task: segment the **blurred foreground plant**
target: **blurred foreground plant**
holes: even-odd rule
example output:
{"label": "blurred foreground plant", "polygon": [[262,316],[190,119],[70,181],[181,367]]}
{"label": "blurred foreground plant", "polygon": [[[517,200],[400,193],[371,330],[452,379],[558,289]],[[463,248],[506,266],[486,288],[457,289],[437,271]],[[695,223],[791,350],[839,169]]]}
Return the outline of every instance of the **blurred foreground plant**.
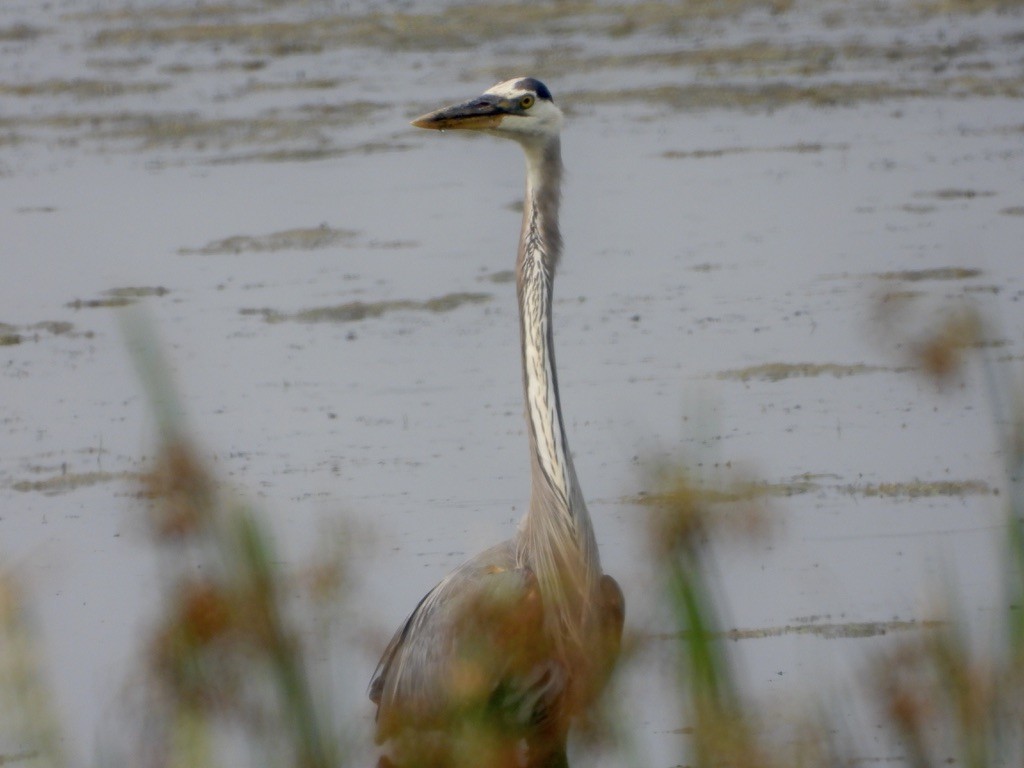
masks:
{"label": "blurred foreground plant", "polygon": [[[164,556],[166,593],[163,610],[146,647],[147,672],[139,715],[144,721],[143,748],[124,765],[193,767],[248,764],[325,768],[346,762],[328,726],[326,706],[311,682],[307,656],[283,598],[284,581],[267,530],[250,506],[221,490],[189,437],[169,375],[149,326],[136,316],[125,332],[158,425],[160,449],[144,484],[150,529]],[[945,627],[899,642],[872,667],[885,720],[912,768],[931,768],[951,764],[975,768],[1024,766],[1024,408],[1019,383],[1002,376],[990,362],[983,367],[1007,472],[1007,544],[1003,566],[1006,605],[999,617],[1002,643],[981,651],[970,639],[962,612]],[[764,527],[755,503],[766,488],[748,482],[710,489],[679,467],[663,467],[653,475],[651,548],[663,576],[664,594],[677,628],[679,673],[675,688],[685,708],[691,750],[688,766],[754,768],[854,765],[858,759],[840,755],[828,736],[830,723],[811,724],[797,750],[784,749],[767,737],[773,726],[747,701],[724,639],[723,604],[716,592],[712,542],[729,530],[758,531]],[[0,577],[0,764],[25,759],[30,765],[62,768],[67,764],[28,622],[12,579]],[[983,322],[962,312],[938,327],[935,337],[907,347],[920,357],[915,364],[943,383],[956,376],[969,351],[982,347]],[[635,736],[615,727],[615,706],[608,707],[588,731],[597,753],[626,752]],[[466,765],[496,764],[491,743],[467,744]],[[339,583],[337,563],[314,573],[318,585]],[[494,625],[498,637],[517,637],[517,632]]]}
{"label": "blurred foreground plant", "polygon": [[322,723],[322,703],[314,696],[302,644],[288,620],[282,598],[283,576],[278,570],[273,545],[263,523],[247,504],[220,490],[188,436],[172,384],[172,375],[159,354],[154,332],[140,315],[124,325],[131,353],[160,429],[157,459],[145,479],[144,496],[150,499],[149,520],[155,539],[166,554],[171,571],[163,576],[168,588],[166,607],[147,651],[153,689],[146,718],[146,751],[152,765],[197,767],[224,763],[224,726],[236,727],[234,749],[248,749],[257,763],[313,768],[341,765],[341,755]]}
{"label": "blurred foreground plant", "polygon": [[961,607],[947,604],[953,620],[935,632],[899,644],[895,650],[881,659],[876,668],[876,683],[896,739],[905,747],[909,764],[916,768],[955,764],[973,768],[1015,767],[1024,765],[1024,405],[1022,384],[983,352],[998,345],[980,314],[970,306],[952,311],[938,321],[924,339],[903,345],[911,352],[911,362],[940,386],[961,375],[971,352],[978,352],[1004,469],[1007,489],[1005,512],[1006,545],[1001,566],[1004,588],[1004,609],[998,614],[997,641],[982,651],[972,639]]}
{"label": "blurred foreground plant", "polygon": [[[1024,388],[988,359],[982,363],[1008,487],[1005,528],[1007,546],[1000,563],[1005,587],[1005,609],[997,615],[1000,642],[981,650],[970,636],[966,613],[955,604],[947,605],[950,620],[939,627],[898,642],[873,664],[875,686],[887,727],[912,768],[932,768],[952,764],[975,768],[1018,768],[1024,764],[1024,396]],[[711,583],[714,572],[711,543],[738,520],[748,529],[757,518],[724,511],[757,494],[758,484],[741,484],[724,490],[705,486],[681,467],[664,467],[654,477],[652,547],[664,575],[667,598],[677,624],[681,665],[678,686],[688,714],[692,765],[738,767],[853,765],[859,760],[852,755],[841,755],[834,745],[833,724],[808,725],[808,737],[797,754],[783,756],[778,744],[769,745],[762,735],[762,720],[743,695],[723,639],[722,604]],[[930,334],[906,340],[893,333],[898,347],[910,353],[912,368],[927,373],[940,388],[963,378],[963,366],[978,352],[998,345],[988,340],[986,325],[974,310],[960,308],[935,323]]]}
{"label": "blurred foreground plant", "polygon": [[[763,523],[754,507],[742,506],[737,512],[737,502],[752,501],[756,493],[754,485],[739,486],[723,491],[698,485],[682,467],[661,467],[652,479],[656,492],[648,501],[654,512],[651,523],[652,547],[664,576],[667,600],[675,618],[680,644],[679,690],[684,694],[685,712],[692,719],[690,728],[693,763],[697,768],[720,765],[747,768],[776,765],[760,743],[751,711],[741,697],[733,667],[724,644],[720,613],[711,582],[714,573],[709,538],[720,535],[728,523],[747,531],[760,529]],[[726,512],[718,502],[729,499],[731,511]]]}
{"label": "blurred foreground plant", "polygon": [[31,765],[48,768],[63,768],[67,763],[62,747],[61,734],[48,689],[45,684],[38,643],[24,609],[22,597],[13,577],[0,571],[0,765],[21,760],[32,760]]}

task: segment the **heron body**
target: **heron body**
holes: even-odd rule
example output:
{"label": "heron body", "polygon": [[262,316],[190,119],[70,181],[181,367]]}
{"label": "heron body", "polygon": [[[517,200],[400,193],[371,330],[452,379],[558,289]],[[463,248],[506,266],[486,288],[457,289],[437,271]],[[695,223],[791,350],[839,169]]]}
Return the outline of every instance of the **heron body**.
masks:
{"label": "heron body", "polygon": [[595,535],[570,454],[560,406],[551,321],[553,281],[562,246],[558,220],[562,171],[560,133],[563,117],[544,84],[532,78],[516,78],[495,85],[478,98],[424,115],[412,123],[420,128],[474,130],[517,140],[526,156],[526,192],[516,267],[524,389],[531,461],[530,505],[513,538],[489,548],[457,568],[423,598],[386,647],[370,687],[370,697],[377,705],[377,741],[392,746],[388,764],[566,766],[566,739],[571,720],[585,711],[602,688],[618,654],[624,615],[623,597],[615,580],[602,573]]}

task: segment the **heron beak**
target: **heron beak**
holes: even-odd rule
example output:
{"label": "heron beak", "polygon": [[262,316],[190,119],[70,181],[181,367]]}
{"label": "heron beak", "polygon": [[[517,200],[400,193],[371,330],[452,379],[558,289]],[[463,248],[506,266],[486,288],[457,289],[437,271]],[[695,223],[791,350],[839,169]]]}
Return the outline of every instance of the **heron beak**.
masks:
{"label": "heron beak", "polygon": [[439,130],[452,129],[480,129],[497,128],[508,111],[497,99],[485,96],[464,103],[443,108],[423,115],[412,121],[411,125],[419,128]]}

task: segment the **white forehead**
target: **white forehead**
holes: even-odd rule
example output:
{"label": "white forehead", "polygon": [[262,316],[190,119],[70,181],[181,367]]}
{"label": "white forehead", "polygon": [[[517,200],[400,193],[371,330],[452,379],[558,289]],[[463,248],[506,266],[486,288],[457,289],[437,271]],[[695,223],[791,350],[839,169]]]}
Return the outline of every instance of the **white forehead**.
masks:
{"label": "white forehead", "polygon": [[516,77],[499,83],[486,90],[484,94],[495,95],[504,98],[515,98],[527,93],[534,93],[532,89],[517,87],[517,83],[530,80],[526,76]]}

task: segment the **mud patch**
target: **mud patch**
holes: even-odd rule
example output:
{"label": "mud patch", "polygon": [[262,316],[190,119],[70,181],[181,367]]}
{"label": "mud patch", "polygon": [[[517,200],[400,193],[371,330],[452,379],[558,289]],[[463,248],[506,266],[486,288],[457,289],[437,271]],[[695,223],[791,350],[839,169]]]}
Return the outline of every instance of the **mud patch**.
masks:
{"label": "mud patch", "polygon": [[134,303],[133,299],[126,297],[106,297],[97,299],[75,299],[64,306],[76,310],[106,308],[119,308],[128,306]]}
{"label": "mud patch", "polygon": [[470,49],[502,39],[572,33],[620,37],[646,31],[668,34],[680,33],[691,22],[733,17],[758,8],[776,14],[789,10],[793,0],[700,0],[683,4],[658,0],[636,4],[627,2],[610,3],[590,2],[527,5],[510,2],[485,5],[453,5],[428,13],[394,10],[355,14],[322,15],[314,19],[290,22],[282,21],[239,20],[236,14],[182,16],[173,23],[141,8],[104,16],[95,14],[89,17],[117,25],[97,32],[90,41],[96,48],[194,44],[242,46],[250,55],[286,55],[317,52],[342,46],[357,46],[395,50],[437,50]]}
{"label": "mud patch", "polygon": [[310,90],[332,90],[345,84],[344,80],[337,78],[312,78],[298,77],[291,80],[274,82],[275,81],[254,81],[247,84],[241,94],[245,95],[249,94],[279,91]]}
{"label": "mud patch", "polygon": [[[916,480],[875,483],[841,483],[836,475],[815,475],[807,473],[786,480],[774,481],[743,481],[730,483],[721,487],[694,487],[689,489],[701,504],[736,504],[764,499],[786,498],[811,493],[826,494],[830,493],[865,498],[911,499],[933,497],[961,497],[981,495],[998,495],[998,490],[981,480],[956,480],[950,481]],[[638,496],[626,498],[623,502],[646,506],[654,506],[664,503],[666,499],[661,494],[645,493]]]}
{"label": "mud patch", "polygon": [[891,368],[860,363],[856,364],[814,363],[767,363],[739,369],[726,370],[718,373],[715,377],[720,380],[736,380],[745,382],[755,379],[775,382],[790,378],[803,378],[830,375],[836,378],[895,370]]}
{"label": "mud patch", "polygon": [[973,480],[957,481],[932,481],[912,480],[901,482],[893,482],[874,484],[852,484],[835,486],[841,493],[868,498],[912,499],[937,496],[960,497],[971,495],[997,495],[998,491],[982,481]]}
{"label": "mud patch", "polygon": [[482,281],[488,281],[497,284],[503,284],[514,283],[516,279],[515,272],[512,270],[501,270],[484,275],[479,278]]}
{"label": "mud patch", "polygon": [[12,346],[28,341],[37,341],[41,340],[43,333],[50,336],[93,337],[92,331],[76,332],[72,323],[65,321],[41,321],[22,326],[0,323],[0,346]]}
{"label": "mud patch", "polygon": [[[822,476],[806,474],[788,480],[773,482],[740,479],[720,485],[692,485],[686,482],[686,493],[689,499],[702,505],[733,505],[774,498],[784,498],[822,490],[826,487],[819,482]],[[654,507],[674,503],[672,494],[641,492],[640,494],[622,499],[623,503]]]}
{"label": "mud patch", "polygon": [[365,101],[355,101],[338,104],[303,106],[288,110],[270,109],[245,117],[205,117],[195,112],[100,111],[60,112],[38,115],[13,115],[0,117],[0,130],[6,130],[26,139],[43,139],[49,131],[81,140],[98,143],[102,146],[134,143],[134,149],[144,151],[160,148],[180,149],[185,148],[203,152],[223,151],[231,147],[248,145],[271,146],[293,144],[292,152],[307,151],[317,158],[327,156],[333,152],[364,153],[382,147],[391,147],[391,142],[381,141],[349,148],[337,148],[330,139],[336,129],[367,121],[382,105]]}
{"label": "mud patch", "polygon": [[370,240],[365,245],[366,248],[377,250],[399,250],[419,247],[418,241],[404,240]]}
{"label": "mud patch", "polygon": [[870,83],[826,83],[810,86],[780,82],[751,85],[721,82],[713,84],[698,83],[588,92],[579,95],[580,100],[597,104],[640,102],[668,108],[678,112],[713,109],[737,109],[746,110],[783,107],[801,103],[822,106],[850,105],[865,101],[881,101],[886,99],[920,97],[928,94],[925,87]]}
{"label": "mud patch", "polygon": [[5,42],[21,42],[35,40],[46,32],[41,28],[22,23],[17,23],[10,26],[0,28],[0,41]]}
{"label": "mud patch", "polygon": [[641,102],[682,112],[694,110],[723,109],[754,110],[775,109],[798,105],[817,107],[845,107],[900,99],[990,97],[1018,98],[1024,95],[1024,78],[975,80],[964,78],[946,78],[919,85],[901,84],[897,81],[824,82],[808,85],[779,81],[753,85],[724,82],[712,84],[699,83],[589,92],[579,94],[579,100],[597,104]]}
{"label": "mud patch", "polygon": [[353,230],[341,229],[321,225],[317,227],[291,229],[258,236],[238,235],[211,242],[199,248],[180,248],[178,253],[184,255],[231,255],[247,252],[274,252],[288,250],[314,250],[344,244],[350,244],[359,233]]}
{"label": "mud patch", "polygon": [[141,56],[134,56],[130,57],[98,57],[92,58],[86,61],[86,66],[97,69],[104,70],[124,70],[129,71],[139,69],[150,64],[152,61],[149,57]]}
{"label": "mud patch", "polygon": [[130,286],[114,288],[104,291],[99,299],[75,299],[64,306],[75,310],[105,308],[120,308],[134,304],[138,298],[153,296],[161,297],[169,293],[169,289],[161,286],[148,287]]}
{"label": "mud patch", "polygon": [[784,626],[752,629],[734,629],[726,631],[723,636],[731,640],[751,639],[789,635],[814,635],[825,639],[860,638],[881,636],[893,632],[901,632],[939,629],[946,624],[942,621],[934,620],[917,621],[913,620],[892,620],[875,622],[834,622],[788,624]]}
{"label": "mud patch", "polygon": [[1006,11],[1013,8],[1019,7],[1019,3],[1012,0],[916,0],[915,5],[921,14],[928,15],[954,13],[976,14],[994,10],[999,11]]}
{"label": "mud patch", "polygon": [[801,475],[790,480],[776,483],[752,484],[753,489],[764,488],[764,495],[776,496],[800,494],[815,491],[830,492],[865,498],[912,499],[931,497],[962,497],[980,495],[998,495],[998,491],[985,482],[978,480],[915,480],[877,483],[847,483],[821,482],[821,478],[808,475]]}
{"label": "mud patch", "polygon": [[25,83],[0,83],[0,95],[9,95],[21,97],[47,97],[70,96],[81,100],[117,97],[132,94],[152,94],[169,89],[172,84],[165,82],[135,82],[127,83],[122,81],[76,78],[74,79],[54,79]]}
{"label": "mud patch", "polygon": [[666,151],[661,156],[667,159],[699,159],[714,158],[732,155],[755,153],[788,153],[803,154],[818,153],[828,150],[841,150],[849,148],[848,144],[825,145],[818,143],[796,143],[798,144],[769,147],[733,147],[705,150],[681,151]]}
{"label": "mud patch", "polygon": [[[947,623],[939,620],[902,620],[897,619],[886,621],[844,622],[811,621],[787,624],[783,626],[743,629],[732,629],[717,633],[717,637],[736,641],[741,640],[758,639],[791,635],[807,635],[820,637],[824,639],[856,639],[883,636],[892,632],[928,631],[942,628]],[[676,640],[687,637],[686,631],[675,633],[661,633],[649,636],[653,640]]]}
{"label": "mud patch", "polygon": [[914,195],[920,198],[930,198],[947,201],[950,200],[967,200],[977,198],[993,197],[996,193],[992,191],[982,191],[967,189],[946,188],[938,190],[926,192],[920,192]]}
{"label": "mud patch", "polygon": [[917,214],[926,214],[934,212],[937,208],[932,205],[920,205],[907,204],[900,206],[900,210],[908,213]]}
{"label": "mud patch", "polygon": [[205,163],[209,165],[229,165],[256,162],[278,163],[283,162],[309,162],[355,155],[365,155],[397,151],[408,151],[413,145],[397,141],[373,141],[346,147],[330,146],[321,146],[310,148],[280,149],[225,155],[209,159]]}
{"label": "mud patch", "polygon": [[957,41],[938,44],[916,44],[903,40],[896,44],[853,42],[834,44],[822,43],[782,44],[772,39],[756,39],[736,45],[707,45],[639,53],[607,53],[595,55],[575,56],[560,50],[557,56],[544,61],[544,71],[562,75],[606,69],[692,69],[700,78],[721,80],[730,77],[754,77],[763,81],[826,75],[837,72],[848,72],[854,67],[876,71],[898,61],[904,71],[911,69],[938,71],[937,64],[944,70],[955,64],[961,69],[978,64],[974,57],[985,48],[985,40],[972,36]]}
{"label": "mud patch", "polygon": [[425,301],[405,300],[396,300],[367,303],[358,301],[327,307],[317,307],[289,314],[266,308],[240,310],[240,314],[262,316],[265,321],[271,323],[289,322],[312,323],[345,323],[380,317],[386,313],[405,311],[422,311],[438,313],[448,312],[467,304],[478,304],[492,300],[492,294],[462,292],[449,294]]}
{"label": "mud patch", "polygon": [[25,326],[27,330],[35,332],[43,331],[55,336],[72,334],[74,327],[72,323],[64,321],[42,321]]}
{"label": "mud patch", "polygon": [[[794,104],[837,106],[915,97],[1016,97],[1024,95],[1024,79],[1012,68],[979,61],[1017,43],[1008,37],[996,40],[973,34],[938,42],[868,42],[860,40],[784,43],[759,35],[740,44],[715,45],[723,19],[737,19],[749,13],[780,15],[800,10],[791,0],[697,0],[683,4],[662,0],[640,3],[585,1],[534,6],[505,2],[489,5],[450,5],[428,13],[413,8],[362,12],[329,9],[285,20],[272,10],[217,3],[163,8],[158,4],[67,14],[61,19],[76,24],[91,50],[86,62],[95,77],[62,76],[30,82],[0,82],[0,94],[91,100],[185,88],[181,81],[206,72],[264,72],[260,78],[239,79],[217,93],[217,100],[243,101],[268,92],[318,93],[327,104],[294,104],[282,110],[215,112],[139,112],[67,111],[0,117],[0,125],[26,141],[47,141],[49,130],[58,132],[60,141],[138,142],[139,151],[161,146],[222,153],[208,162],[223,163],[311,161],[357,152],[403,150],[395,137],[354,147],[338,147],[334,129],[368,121],[377,110],[394,111],[393,102],[329,103],[352,79],[347,76],[307,76],[301,67],[268,67],[275,59],[327,50],[374,48],[390,51],[452,51],[532,38],[550,41],[532,53],[537,68],[551,77],[585,71],[639,72],[678,70],[677,85],[571,92],[567,101],[575,104],[643,101],[679,110],[709,108],[772,109]],[[893,29],[939,12],[914,5],[886,10],[831,12],[821,19],[826,27],[888,23]],[[699,158],[751,151],[809,152],[823,150],[807,146],[705,150],[668,156]],[[30,41],[48,30],[21,24],[0,29],[0,40]],[[978,8],[1000,5],[994,0],[962,1],[943,5],[942,14],[978,12]],[[605,37],[610,42],[601,53],[586,52],[586,46],[565,42],[569,36]],[[616,51],[620,39],[642,35],[645,42],[672,41],[641,54],[635,44]],[[190,45],[219,51],[212,61],[190,55]],[[482,76],[507,76],[507,67],[477,67]],[[159,74],[146,80],[131,76],[151,64]],[[410,116],[438,105],[433,102],[408,106]],[[894,66],[911,77],[885,77],[884,72]],[[258,145],[255,151],[237,152],[241,145]],[[681,47],[677,40],[690,38],[695,43]],[[859,81],[850,76],[857,71],[868,73]]]}
{"label": "mud patch", "polygon": [[953,267],[945,267],[916,270],[904,270],[878,273],[874,276],[883,280],[908,282],[962,280],[978,277],[982,274],[982,270],[975,268]]}
{"label": "mud patch", "polygon": [[139,478],[136,474],[125,472],[114,472],[97,471],[82,473],[63,473],[39,480],[25,480],[13,482],[10,486],[13,490],[24,493],[35,492],[50,496],[64,494],[85,487],[113,481],[119,481]]}
{"label": "mud patch", "polygon": [[113,297],[126,298],[132,299],[153,296],[161,297],[171,292],[163,286],[128,286],[124,287],[115,288],[104,291],[104,295]]}

